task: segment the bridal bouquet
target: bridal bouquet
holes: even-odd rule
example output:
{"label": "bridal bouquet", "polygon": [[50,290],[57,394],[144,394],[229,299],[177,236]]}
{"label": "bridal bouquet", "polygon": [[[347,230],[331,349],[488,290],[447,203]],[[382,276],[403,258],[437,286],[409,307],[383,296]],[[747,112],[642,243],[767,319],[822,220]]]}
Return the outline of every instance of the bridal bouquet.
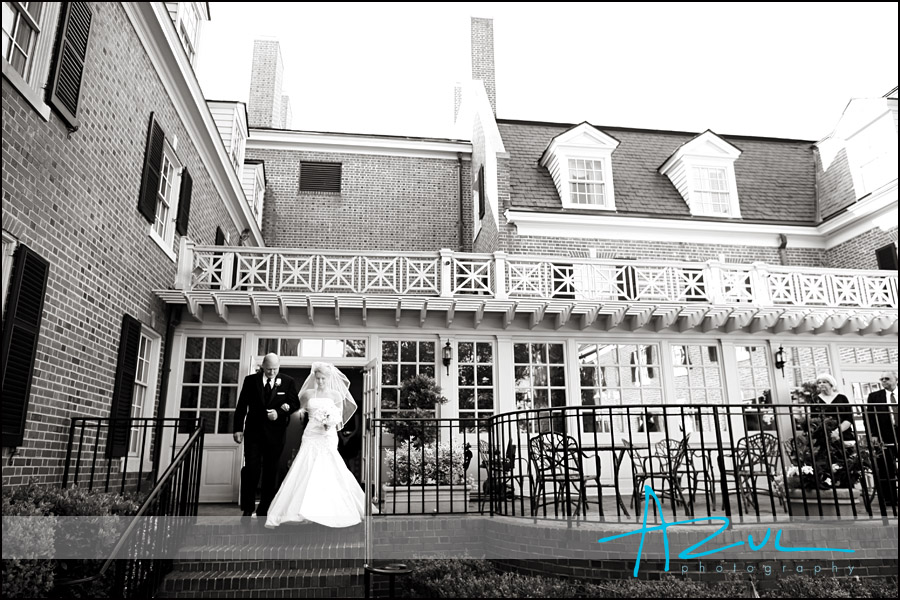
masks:
{"label": "bridal bouquet", "polygon": [[310,416],[313,420],[321,424],[324,430],[328,430],[333,426],[339,426],[341,423],[342,412],[335,406],[328,406],[330,407],[313,410]]}

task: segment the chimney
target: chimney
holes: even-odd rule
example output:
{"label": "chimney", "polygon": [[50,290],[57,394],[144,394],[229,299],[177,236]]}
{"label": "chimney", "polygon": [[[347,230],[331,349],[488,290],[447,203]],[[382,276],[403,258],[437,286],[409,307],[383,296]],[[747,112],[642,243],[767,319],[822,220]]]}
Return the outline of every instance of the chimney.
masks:
{"label": "chimney", "polygon": [[248,111],[249,123],[250,128],[283,128],[282,93],[283,66],[279,43],[273,40],[254,40],[252,69]]}
{"label": "chimney", "polygon": [[459,110],[461,106],[462,98],[462,88],[461,83],[457,82],[454,88],[454,117],[453,122],[456,123],[458,118]]}
{"label": "chimney", "polygon": [[492,109],[496,116],[496,90],[494,68],[494,51],[492,19],[472,17],[471,23],[472,80],[482,80]]}

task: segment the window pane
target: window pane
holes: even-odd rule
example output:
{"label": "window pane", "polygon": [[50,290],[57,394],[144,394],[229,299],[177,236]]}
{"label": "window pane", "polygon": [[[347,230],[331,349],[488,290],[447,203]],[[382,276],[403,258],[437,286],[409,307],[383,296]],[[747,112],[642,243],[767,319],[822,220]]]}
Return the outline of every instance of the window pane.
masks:
{"label": "window pane", "polygon": [[185,358],[191,359],[192,358],[198,359],[202,358],[203,338],[189,337],[187,340]]}
{"label": "window pane", "polygon": [[223,346],[221,338],[206,338],[206,344],[205,359],[221,359]]}
{"label": "window pane", "polygon": [[241,350],[242,338],[226,338],[225,342],[224,359],[237,360],[241,359]]}
{"label": "window pane", "polygon": [[284,338],[280,340],[281,350],[281,356],[298,356],[300,342],[300,338]]}

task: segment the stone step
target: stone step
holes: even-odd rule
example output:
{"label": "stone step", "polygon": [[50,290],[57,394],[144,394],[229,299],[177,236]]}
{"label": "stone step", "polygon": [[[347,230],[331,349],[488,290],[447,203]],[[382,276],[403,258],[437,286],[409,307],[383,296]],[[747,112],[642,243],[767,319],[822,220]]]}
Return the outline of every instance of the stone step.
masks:
{"label": "stone step", "polygon": [[251,570],[229,570],[226,565],[226,569],[210,571],[175,571],[166,576],[156,597],[165,598],[199,598],[203,597],[226,598],[258,598],[363,597],[363,567],[348,568],[285,569],[269,567]]}
{"label": "stone step", "polygon": [[175,556],[176,561],[243,561],[266,560],[363,560],[365,556],[365,544],[361,541],[354,543],[312,545],[304,543],[300,540],[294,540],[290,543],[274,544],[270,542],[258,542],[252,543],[237,540],[218,545],[208,544],[181,547]]}
{"label": "stone step", "polygon": [[363,562],[361,558],[307,558],[263,559],[240,559],[218,558],[195,559],[179,558],[174,560],[173,571],[186,572],[209,571],[216,572],[241,571],[257,571],[269,568],[291,570],[328,569],[344,569],[357,568]]}

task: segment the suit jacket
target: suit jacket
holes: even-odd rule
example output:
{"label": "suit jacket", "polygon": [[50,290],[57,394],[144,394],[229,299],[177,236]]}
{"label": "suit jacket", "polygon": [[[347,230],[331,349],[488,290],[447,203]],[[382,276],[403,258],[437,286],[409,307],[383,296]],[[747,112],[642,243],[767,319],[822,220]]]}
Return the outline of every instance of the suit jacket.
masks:
{"label": "suit jacket", "polygon": [[[234,432],[245,432],[245,438],[253,439],[267,439],[275,442],[284,440],[290,414],[300,409],[297,383],[288,375],[279,373],[275,379],[280,381],[267,398],[264,386],[265,373],[261,370],[245,377],[238,400],[234,420]],[[274,421],[268,419],[266,410],[275,409],[278,413],[278,418]],[[285,411],[280,407],[286,403],[290,406],[290,411]]]}
{"label": "suit jacket", "polygon": [[[892,423],[892,413],[895,421],[898,417],[896,405],[891,406],[888,402],[888,394],[885,388],[877,391],[870,393],[867,399],[867,404],[884,404],[884,407],[866,407],[866,419],[870,436],[877,437],[885,444],[897,445],[900,438],[896,423]],[[900,391],[894,389],[895,398]]]}

